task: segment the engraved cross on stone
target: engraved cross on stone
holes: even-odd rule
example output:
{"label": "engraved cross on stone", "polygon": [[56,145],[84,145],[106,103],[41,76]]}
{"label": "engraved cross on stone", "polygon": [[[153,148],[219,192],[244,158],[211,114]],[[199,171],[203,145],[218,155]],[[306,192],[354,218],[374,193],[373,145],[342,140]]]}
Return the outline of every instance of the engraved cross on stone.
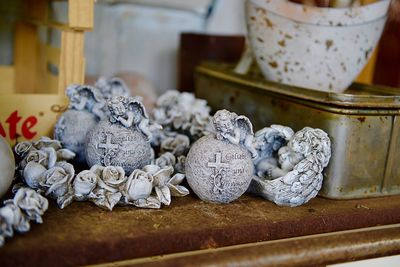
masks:
{"label": "engraved cross on stone", "polygon": [[107,154],[112,150],[117,149],[119,147],[118,144],[113,144],[111,141],[112,135],[111,135],[107,133],[106,136],[106,141],[107,142],[98,144],[98,148],[105,149],[105,154]]}
{"label": "engraved cross on stone", "polygon": [[217,152],[215,158],[215,162],[208,162],[206,167],[215,168],[215,172],[213,173],[217,173],[220,169],[224,168],[228,168],[229,166],[230,165],[226,163],[222,163],[222,154],[221,152]]}

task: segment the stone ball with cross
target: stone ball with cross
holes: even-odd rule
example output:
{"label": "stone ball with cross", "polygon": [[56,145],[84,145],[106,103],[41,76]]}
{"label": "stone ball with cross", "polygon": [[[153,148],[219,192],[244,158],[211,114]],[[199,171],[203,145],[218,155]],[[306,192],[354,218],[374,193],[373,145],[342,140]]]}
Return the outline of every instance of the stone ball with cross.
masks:
{"label": "stone ball with cross", "polygon": [[153,157],[152,150],[150,143],[144,134],[136,128],[132,127],[125,127],[119,123],[113,123],[106,119],[99,122],[97,126],[88,133],[86,144],[86,159],[89,166],[97,165],[108,166],[119,166],[123,168],[125,172],[129,175],[136,169],[140,169],[146,165],[150,164]]}
{"label": "stone ball with cross", "polygon": [[190,186],[199,198],[205,201],[219,203],[228,203],[237,199],[246,191],[250,184],[254,172],[254,168],[250,153],[243,145],[237,144],[233,144],[225,140],[218,140],[214,134],[210,134],[196,141],[191,148],[187,157],[185,165],[185,171],[187,180]]}

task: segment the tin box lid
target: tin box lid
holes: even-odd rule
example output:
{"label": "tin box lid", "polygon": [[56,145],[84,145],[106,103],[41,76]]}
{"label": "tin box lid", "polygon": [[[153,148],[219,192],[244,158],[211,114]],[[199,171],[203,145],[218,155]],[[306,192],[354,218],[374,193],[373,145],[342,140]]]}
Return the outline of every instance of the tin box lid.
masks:
{"label": "tin box lid", "polygon": [[260,90],[271,93],[297,98],[303,100],[315,102],[327,106],[333,106],[346,108],[389,109],[400,109],[400,88],[395,88],[383,86],[354,83],[347,90],[342,93],[326,92],[309,89],[268,81],[256,70],[245,75],[237,74],[233,71],[234,66],[228,64],[207,62],[200,65],[197,69],[197,72],[230,82],[242,85],[255,90]]}

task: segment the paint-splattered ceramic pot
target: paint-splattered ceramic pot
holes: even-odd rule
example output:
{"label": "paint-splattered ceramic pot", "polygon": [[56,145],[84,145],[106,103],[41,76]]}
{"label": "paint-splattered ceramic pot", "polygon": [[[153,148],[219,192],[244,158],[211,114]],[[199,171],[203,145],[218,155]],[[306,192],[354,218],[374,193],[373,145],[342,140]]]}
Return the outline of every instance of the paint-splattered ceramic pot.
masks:
{"label": "paint-splattered ceramic pot", "polygon": [[386,20],[390,0],[382,0],[370,5],[350,8],[321,8],[293,3],[286,0],[247,0],[246,9],[249,40],[257,61],[265,77],[269,80],[302,87],[325,91],[340,92],[346,89],[354,80],[367,62],[379,40]]}

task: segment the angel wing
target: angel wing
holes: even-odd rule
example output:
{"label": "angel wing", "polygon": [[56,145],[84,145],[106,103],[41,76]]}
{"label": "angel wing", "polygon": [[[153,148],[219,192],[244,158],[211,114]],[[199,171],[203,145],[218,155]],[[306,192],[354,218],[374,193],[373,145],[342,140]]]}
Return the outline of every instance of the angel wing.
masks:
{"label": "angel wing", "polygon": [[129,109],[135,113],[137,113],[141,114],[144,118],[148,119],[149,118],[146,111],[145,107],[141,101],[139,101],[139,99],[133,97],[129,97],[128,104]]}
{"label": "angel wing", "polygon": [[292,207],[301,205],[308,202],[308,201],[316,196],[321,188],[323,180],[322,172],[329,162],[331,151],[330,141],[326,133],[319,129],[306,128],[296,133],[293,139],[296,139],[296,136],[307,136],[306,131],[316,132],[320,138],[309,138],[301,141],[310,143],[308,145],[314,149],[304,154],[305,158],[296,165],[293,170],[281,177],[274,180],[267,180],[254,176],[248,191],[254,193],[274,202],[279,205]]}
{"label": "angel wing", "polygon": [[100,103],[105,101],[103,96],[101,92],[98,88],[92,86],[86,85],[82,85],[84,86],[80,86],[79,90],[78,88],[79,93],[84,92],[85,92],[92,97],[94,101]]}
{"label": "angel wing", "polygon": [[235,118],[235,120],[236,126],[242,130],[246,135],[251,134],[249,135],[254,135],[253,128],[251,121],[245,116],[241,115],[240,115]]}
{"label": "angel wing", "polygon": [[295,132],[290,128],[285,126],[277,125],[271,125],[270,127],[266,127],[260,130],[255,133],[255,147],[259,155],[258,159],[262,159],[267,158],[272,156],[275,151],[277,151],[291,139]]}
{"label": "angel wing", "polygon": [[114,95],[119,94],[117,95],[129,96],[130,94],[129,89],[125,82],[121,79],[117,77],[116,77],[109,79],[109,86],[110,84],[112,94]]}

